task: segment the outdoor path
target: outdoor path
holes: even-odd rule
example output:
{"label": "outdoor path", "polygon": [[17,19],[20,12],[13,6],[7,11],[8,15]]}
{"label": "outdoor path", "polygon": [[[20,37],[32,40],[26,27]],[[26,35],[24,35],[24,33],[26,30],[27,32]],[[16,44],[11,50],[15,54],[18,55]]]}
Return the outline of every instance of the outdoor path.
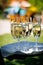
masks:
{"label": "outdoor path", "polygon": [[0,35],[8,33],[12,32],[11,31],[11,26],[10,28],[11,24],[10,20],[2,19],[4,20],[0,19]]}
{"label": "outdoor path", "polygon": [[[2,19],[0,19],[0,34],[8,33],[11,32],[11,24],[10,20]],[[41,24],[41,28],[43,31],[43,24]]]}

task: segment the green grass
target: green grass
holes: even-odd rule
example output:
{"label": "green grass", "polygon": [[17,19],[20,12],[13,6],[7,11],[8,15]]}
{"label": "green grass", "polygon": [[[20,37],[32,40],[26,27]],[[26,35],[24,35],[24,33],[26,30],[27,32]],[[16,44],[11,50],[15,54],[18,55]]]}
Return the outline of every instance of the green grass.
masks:
{"label": "green grass", "polygon": [[[4,58],[5,64],[6,65],[40,65],[38,64],[43,65],[43,56],[39,57],[41,56],[36,56],[34,57],[28,57],[25,59],[24,60],[20,59],[15,59],[11,61],[7,60],[9,59]],[[5,45],[10,44],[13,42],[17,42],[17,39],[14,39],[10,33],[8,34],[0,35],[0,47]],[[20,41],[27,40],[28,41],[35,42],[36,41],[33,35],[31,35],[27,38],[22,38],[24,37],[20,38]],[[43,43],[43,31],[41,31],[41,35],[38,41],[39,42]]]}
{"label": "green grass", "polygon": [[[8,34],[0,35],[0,47],[5,45],[10,44],[14,42],[18,42],[18,40],[13,38],[11,34],[10,33]],[[25,41],[23,40],[27,41],[36,42],[36,40],[33,35],[28,36],[30,37],[27,37],[23,38],[25,37],[20,38],[20,41]],[[38,42],[39,42],[43,43],[43,31],[41,31],[41,36],[39,38]]]}
{"label": "green grass", "polygon": [[[26,40],[27,41],[36,42],[36,40],[33,34],[28,37],[24,38],[23,37],[20,39],[21,41]],[[43,31],[41,31],[41,34],[38,40],[38,42],[43,43]]]}
{"label": "green grass", "polygon": [[17,39],[15,40],[10,33],[8,34],[0,35],[0,47],[5,45],[10,44],[14,42],[16,42]]}

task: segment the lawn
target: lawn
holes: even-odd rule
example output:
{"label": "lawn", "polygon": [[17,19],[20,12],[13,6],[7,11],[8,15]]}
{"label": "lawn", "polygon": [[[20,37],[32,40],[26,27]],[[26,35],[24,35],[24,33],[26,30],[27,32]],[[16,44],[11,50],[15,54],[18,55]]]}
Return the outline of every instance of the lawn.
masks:
{"label": "lawn", "polygon": [[[35,57],[29,57],[23,60],[19,59],[20,60],[16,59],[13,59],[15,60],[9,61],[8,59],[4,58],[5,64],[6,65],[40,65],[38,64],[43,65],[43,56],[39,57],[41,56],[37,56]],[[0,47],[4,46],[5,45],[10,44],[14,42],[18,42],[18,40],[13,38],[11,34],[3,34],[5,35],[0,35]],[[31,35],[27,38],[22,38],[24,37],[20,38],[20,41],[26,40],[27,41],[35,42],[36,41],[33,35]],[[41,35],[38,41],[39,42],[43,43],[43,31],[41,31]]]}
{"label": "lawn", "polygon": [[[14,42],[18,42],[18,41],[17,37],[15,40],[10,33],[8,34],[0,35],[0,47],[5,45],[10,44]],[[20,41],[28,41],[35,42],[36,41],[33,35],[34,34],[30,35],[29,37],[25,37],[24,39],[24,37],[20,38]],[[39,42],[43,43],[43,31],[41,31],[41,34],[38,41]]]}
{"label": "lawn", "polygon": [[15,40],[10,33],[8,34],[0,35],[0,47],[4,46],[5,45],[10,44],[14,42],[16,42],[17,39]]}

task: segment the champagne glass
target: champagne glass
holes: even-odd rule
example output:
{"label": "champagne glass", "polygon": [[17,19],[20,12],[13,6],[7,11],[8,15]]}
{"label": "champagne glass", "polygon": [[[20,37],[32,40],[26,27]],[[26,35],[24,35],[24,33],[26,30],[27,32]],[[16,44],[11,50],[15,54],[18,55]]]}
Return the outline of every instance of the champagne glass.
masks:
{"label": "champagne glass", "polygon": [[15,31],[16,37],[18,40],[19,42],[22,35],[22,27],[19,23],[19,25],[17,25],[15,30],[16,32]]}
{"label": "champagne glass", "polygon": [[29,21],[28,26],[28,35],[30,35],[32,31],[33,26],[31,21],[30,23]]}
{"label": "champagne glass", "polygon": [[21,35],[22,37],[22,28],[21,24],[13,23],[11,26],[11,33],[13,37],[18,39],[19,42],[20,40]]}
{"label": "champagne glass", "polygon": [[27,17],[28,21],[26,25],[26,36],[29,36],[31,33],[33,25],[32,24],[32,18],[30,16],[30,22],[28,18]]}
{"label": "champagne glass", "polygon": [[41,26],[38,21],[36,24],[36,21],[33,25],[33,34],[36,40],[36,46],[34,47],[36,47],[35,51],[39,51],[38,48],[38,43],[37,45],[38,41],[39,37],[40,37],[41,31]]}
{"label": "champagne glass", "polygon": [[33,27],[32,22],[27,22],[23,24],[22,25],[23,29],[22,33],[23,32],[22,34],[25,39],[26,37],[25,41],[27,41],[29,36],[30,36],[30,35],[32,31],[32,25]]}

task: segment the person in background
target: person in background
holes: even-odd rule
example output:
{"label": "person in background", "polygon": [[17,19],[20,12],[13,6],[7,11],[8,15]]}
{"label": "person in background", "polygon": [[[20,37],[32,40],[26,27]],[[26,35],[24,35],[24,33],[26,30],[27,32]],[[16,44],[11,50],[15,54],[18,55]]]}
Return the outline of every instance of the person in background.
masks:
{"label": "person in background", "polygon": [[37,20],[35,16],[33,19],[33,24],[37,23]]}
{"label": "person in background", "polygon": [[43,11],[42,9],[40,20],[41,18],[41,28],[43,31]]}
{"label": "person in background", "polygon": [[[18,16],[16,16],[18,13],[19,17],[19,18],[24,19],[22,22],[25,22],[25,17],[28,7],[32,6],[30,5],[32,4],[28,3],[28,0],[11,0],[10,4],[9,2],[9,7],[11,7],[7,9],[9,14],[8,15],[10,16],[6,16],[12,20],[10,21],[14,21],[14,20],[15,15],[17,19]],[[20,22],[21,22],[21,21],[20,20]]]}
{"label": "person in background", "polygon": [[41,18],[41,22],[43,25],[43,11],[42,9]]}

